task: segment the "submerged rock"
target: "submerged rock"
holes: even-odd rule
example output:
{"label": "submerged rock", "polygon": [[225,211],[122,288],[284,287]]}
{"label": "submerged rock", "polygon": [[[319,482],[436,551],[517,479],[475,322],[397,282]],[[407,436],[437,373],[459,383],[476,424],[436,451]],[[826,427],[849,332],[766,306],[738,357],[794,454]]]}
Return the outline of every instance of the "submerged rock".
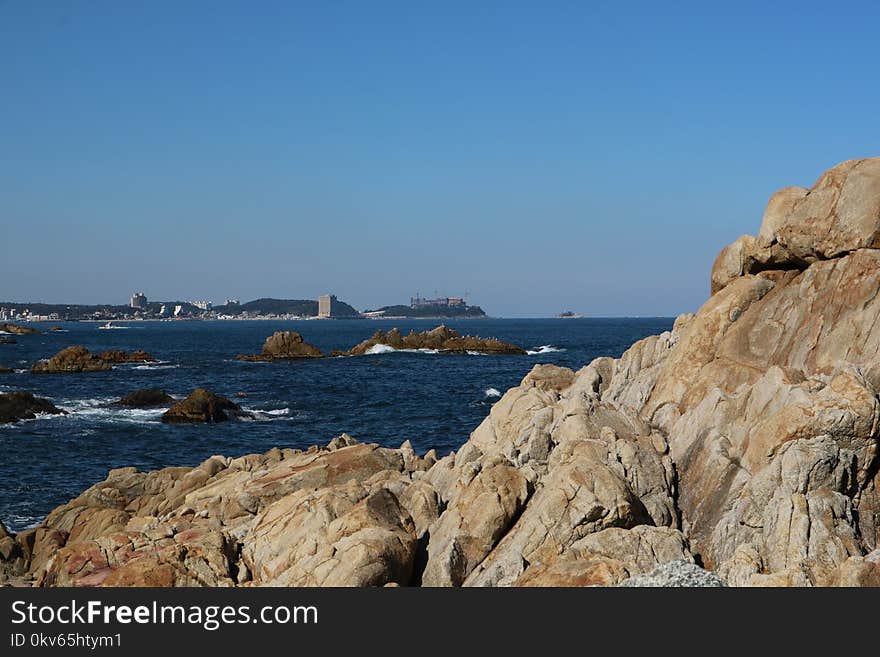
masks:
{"label": "submerged rock", "polygon": [[112,365],[98,356],[91,353],[83,346],[71,346],[62,350],[49,359],[38,362],[30,369],[34,373],[65,373],[107,371],[112,369]]}
{"label": "submerged rock", "polygon": [[39,334],[40,332],[38,329],[9,323],[0,324],[0,332],[2,332],[20,335]]}
{"label": "submerged rock", "polygon": [[148,388],[129,393],[113,404],[117,405],[136,408],[146,408],[164,406],[174,403],[175,399],[159,388]]}
{"label": "submerged rock", "polygon": [[7,368],[6,368],[1,365],[0,366],[0,374],[6,374],[13,373],[14,370]]}
{"label": "submerged rock", "polygon": [[323,354],[318,348],[304,341],[300,333],[292,331],[278,331],[266,339],[260,354],[250,355],[239,354],[236,359],[250,361],[262,361],[285,360],[307,358],[322,358]]}
{"label": "submerged rock", "polygon": [[17,343],[17,339],[8,337],[2,336],[0,336],[0,344],[13,344]]}
{"label": "submerged rock", "polygon": [[162,415],[161,421],[167,423],[209,423],[224,422],[236,417],[252,417],[252,414],[242,410],[240,406],[222,396],[217,395],[203,388],[197,388],[185,399],[176,403]]}
{"label": "submerged rock", "polygon": [[423,349],[454,353],[464,353],[471,351],[492,354],[526,354],[525,350],[517,346],[492,338],[483,338],[471,336],[462,336],[459,332],[443,324],[433,329],[423,332],[412,331],[404,337],[398,329],[394,328],[387,332],[378,331],[371,337],[347,351],[336,351],[331,355],[358,355],[369,353],[377,346],[383,346],[398,350],[405,349]]}
{"label": "submerged rock", "polygon": [[108,350],[100,353],[98,357],[102,360],[109,363],[136,363],[155,362],[156,360],[152,355],[145,351],[138,349],[129,353],[123,350]]}
{"label": "submerged rock", "polygon": [[12,392],[0,394],[0,423],[9,423],[29,419],[35,419],[37,413],[60,414],[65,414],[66,412],[56,407],[48,400],[36,397],[31,392]]}

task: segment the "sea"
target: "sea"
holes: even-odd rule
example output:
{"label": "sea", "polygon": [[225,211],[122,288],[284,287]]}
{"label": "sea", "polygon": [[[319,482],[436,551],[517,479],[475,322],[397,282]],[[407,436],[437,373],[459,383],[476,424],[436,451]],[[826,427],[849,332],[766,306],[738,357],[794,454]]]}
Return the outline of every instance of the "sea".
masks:
{"label": "sea", "polygon": [[[13,533],[38,524],[48,512],[105,478],[109,469],[131,465],[147,471],[168,466],[195,465],[212,455],[236,456],[267,451],[273,447],[300,448],[326,443],[344,431],[357,439],[396,448],[409,439],[418,454],[433,448],[442,456],[460,447],[507,389],[518,384],[535,364],[550,363],[577,369],[599,356],[618,357],[636,340],[671,329],[674,318],[575,318],[567,319],[480,319],[444,320],[463,334],[498,338],[528,349],[528,355],[496,355],[390,351],[359,356],[265,363],[236,361],[237,353],[259,353],[266,337],[279,330],[294,330],[325,352],[352,347],[377,331],[398,327],[402,332],[430,330],[439,320],[362,320],[114,322],[111,330],[91,321],[31,324],[42,330],[58,325],[62,331],[16,336],[16,344],[0,344],[0,365],[16,369],[14,374],[0,375],[0,392],[24,390],[46,398],[69,413],[0,426],[0,519]],[[256,419],[205,425],[164,425],[159,420],[165,409],[128,409],[110,405],[124,394],[155,386],[180,399],[199,386],[228,397],[256,415]],[[156,363],[116,365],[110,372],[30,375],[28,367],[70,345],[83,345],[92,351],[145,349],[158,359]]]}

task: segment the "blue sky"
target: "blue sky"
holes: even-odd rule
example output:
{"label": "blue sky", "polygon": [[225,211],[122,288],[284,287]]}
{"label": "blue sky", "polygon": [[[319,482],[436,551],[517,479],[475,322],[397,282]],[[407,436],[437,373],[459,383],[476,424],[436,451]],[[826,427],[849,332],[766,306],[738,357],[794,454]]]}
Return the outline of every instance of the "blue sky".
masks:
{"label": "blue sky", "polygon": [[743,233],[757,232],[768,196],[785,185],[811,185],[822,171],[842,160],[880,154],[880,91],[876,34],[880,13],[877,3],[716,3],[458,2],[121,2],[0,0],[0,300],[125,303],[131,291],[144,289],[152,299],[309,298],[329,290],[361,309],[406,301],[413,293],[465,294],[493,315],[538,317],[569,309],[592,315],[670,315],[697,309],[708,295],[710,265],[719,249]]}

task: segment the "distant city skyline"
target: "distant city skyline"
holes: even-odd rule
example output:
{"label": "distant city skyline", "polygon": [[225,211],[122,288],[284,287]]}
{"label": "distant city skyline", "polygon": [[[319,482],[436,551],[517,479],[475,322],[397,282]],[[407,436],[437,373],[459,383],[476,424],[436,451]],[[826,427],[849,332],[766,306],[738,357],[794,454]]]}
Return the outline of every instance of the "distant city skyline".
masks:
{"label": "distant city skyline", "polygon": [[767,199],[780,187],[812,185],[821,172],[842,160],[880,154],[875,35],[880,9],[876,3],[748,2],[722,7],[704,3],[442,3],[208,3],[25,2],[0,2],[0,134],[1,300],[22,302],[126,304],[135,289],[156,300],[313,299],[328,292],[362,310],[426,295],[464,296],[496,317],[548,316],[566,310],[593,316],[668,316],[694,311],[708,298],[710,266],[716,253],[743,233],[757,234]]}

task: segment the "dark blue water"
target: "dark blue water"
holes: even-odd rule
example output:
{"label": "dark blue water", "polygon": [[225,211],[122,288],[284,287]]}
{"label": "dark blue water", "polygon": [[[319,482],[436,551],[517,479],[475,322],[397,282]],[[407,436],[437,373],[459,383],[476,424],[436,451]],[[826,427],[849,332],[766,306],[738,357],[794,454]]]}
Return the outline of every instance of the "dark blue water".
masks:
{"label": "dark blue water", "polygon": [[[540,353],[522,356],[450,355],[401,352],[296,362],[250,363],[233,360],[238,353],[258,353],[265,338],[276,330],[295,330],[324,351],[349,348],[379,329],[427,330],[439,323],[435,320],[264,321],[218,322],[121,322],[127,329],[99,330],[96,323],[61,323],[66,332],[17,337],[17,344],[0,344],[0,365],[23,369],[71,344],[81,344],[94,351],[143,348],[160,360],[157,364],[116,366],[111,372],[57,375],[32,375],[26,371],[0,376],[0,391],[27,390],[48,398],[71,414],[0,426],[0,519],[13,531],[35,524],[49,511],[104,478],[109,468],[133,465],[143,470],[175,465],[194,465],[214,454],[233,456],[279,448],[324,444],[344,430],[358,439],[396,447],[409,438],[419,453],[434,447],[442,455],[461,446],[497,399],[491,389],[502,392],[517,384],[535,363],[552,363],[577,369],[599,355],[618,356],[636,340],[671,328],[673,319],[495,319],[446,321],[463,333],[503,339]],[[160,424],[162,410],[135,410],[107,407],[108,403],[143,387],[160,387],[181,398],[200,385],[260,412],[258,420],[188,426]],[[234,399],[238,391],[247,392],[247,399]]]}

